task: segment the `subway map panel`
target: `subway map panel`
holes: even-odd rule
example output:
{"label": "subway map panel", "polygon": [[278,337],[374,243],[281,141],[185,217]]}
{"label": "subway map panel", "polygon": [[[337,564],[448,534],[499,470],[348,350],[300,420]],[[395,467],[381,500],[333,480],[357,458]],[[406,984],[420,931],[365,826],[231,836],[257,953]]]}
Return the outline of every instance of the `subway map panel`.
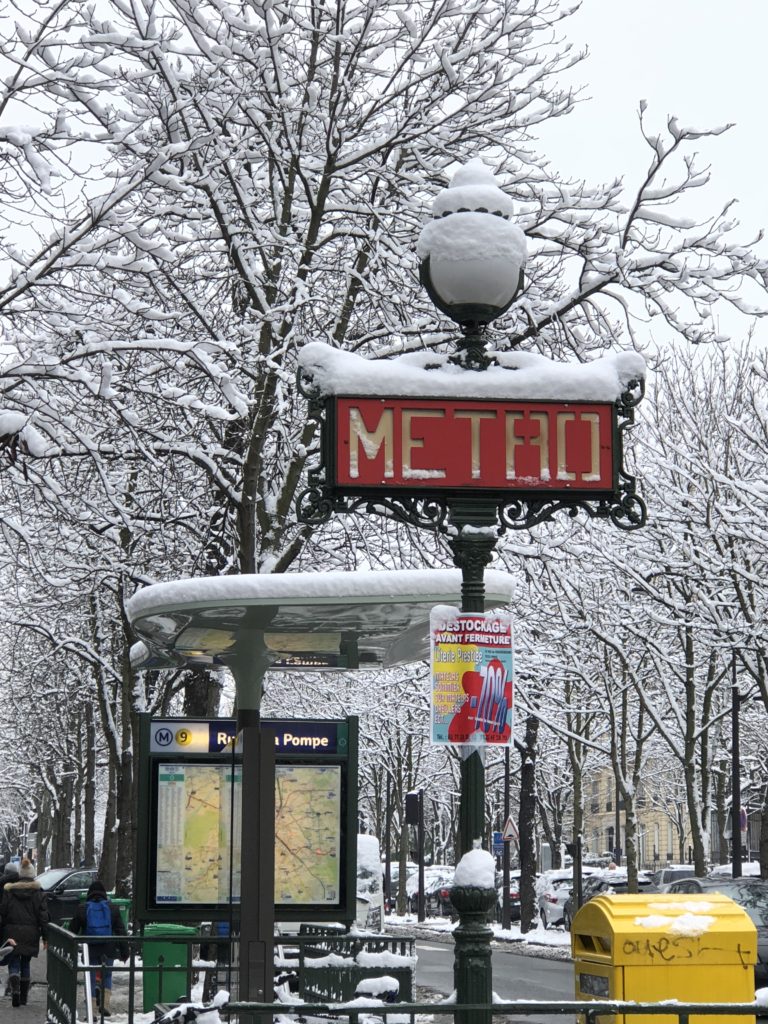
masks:
{"label": "subway map panel", "polygon": [[[178,763],[158,766],[155,898],[157,905],[229,904],[231,887],[233,902],[240,901],[241,769],[210,764]],[[275,783],[275,902],[279,905],[332,905],[340,903],[341,819],[341,768],[336,765],[277,765]]]}
{"label": "subway map panel", "polygon": [[[233,767],[195,764],[164,764],[158,768],[158,792],[156,898],[158,903],[213,904],[229,902],[230,882],[230,845],[232,834],[239,838],[240,794],[240,769],[235,769],[234,779],[237,799],[232,799]],[[239,870],[240,857],[238,846],[233,862]],[[233,880],[235,893],[239,892],[239,878]]]}
{"label": "subway map panel", "polygon": [[341,769],[337,766],[297,766],[279,765],[276,770],[275,813],[276,835],[275,860],[275,904],[337,904],[340,898],[341,818]]}

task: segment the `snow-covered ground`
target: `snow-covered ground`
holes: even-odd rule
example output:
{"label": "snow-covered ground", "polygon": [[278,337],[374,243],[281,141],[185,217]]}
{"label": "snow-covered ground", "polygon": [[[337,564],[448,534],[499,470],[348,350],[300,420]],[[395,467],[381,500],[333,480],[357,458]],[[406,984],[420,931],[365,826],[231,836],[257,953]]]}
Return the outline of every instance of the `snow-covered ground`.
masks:
{"label": "snow-covered ground", "polygon": [[[546,929],[540,924],[534,929],[524,934],[520,932],[519,922],[515,922],[505,931],[498,922],[491,925],[495,939],[533,946],[556,947],[566,950],[570,950],[570,933],[561,929]],[[447,917],[431,917],[420,923],[414,914],[402,915],[387,915],[386,924],[397,928],[412,929],[426,929],[436,933],[450,934],[456,926],[457,922],[452,921]]]}

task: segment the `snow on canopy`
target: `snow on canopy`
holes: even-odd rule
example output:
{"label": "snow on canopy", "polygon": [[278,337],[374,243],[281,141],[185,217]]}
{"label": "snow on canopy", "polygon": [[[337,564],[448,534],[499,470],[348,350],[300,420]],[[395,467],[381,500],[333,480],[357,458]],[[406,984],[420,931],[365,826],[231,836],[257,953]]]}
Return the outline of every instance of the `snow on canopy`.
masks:
{"label": "snow on canopy", "polygon": [[[125,605],[129,621],[134,621],[159,606],[209,604],[231,601],[265,600],[303,604],[310,600],[375,602],[385,598],[416,598],[438,601],[452,591],[459,595],[461,586],[461,571],[457,569],[427,569],[421,570],[361,571],[335,571],[312,573],[248,574],[186,579],[150,585],[137,592]],[[514,587],[514,576],[503,571],[490,569],[485,571],[486,594],[511,600]]]}
{"label": "snow on canopy", "polygon": [[384,360],[372,360],[334,348],[322,342],[310,342],[303,347],[299,355],[300,365],[323,396],[346,395],[399,397],[480,398],[500,400],[570,400],[614,402],[624,393],[631,382],[645,377],[646,367],[643,357],[632,351],[611,353],[586,363],[556,362],[534,352],[488,352],[496,364],[480,371],[466,369],[450,362],[449,356],[429,352],[409,353]]}

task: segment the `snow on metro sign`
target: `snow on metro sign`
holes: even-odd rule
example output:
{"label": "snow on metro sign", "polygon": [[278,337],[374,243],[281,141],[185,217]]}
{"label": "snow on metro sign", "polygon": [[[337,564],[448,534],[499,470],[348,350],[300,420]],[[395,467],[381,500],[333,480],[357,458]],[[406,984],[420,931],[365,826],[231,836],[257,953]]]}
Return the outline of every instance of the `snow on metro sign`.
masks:
{"label": "snow on metro sign", "polygon": [[520,491],[561,492],[568,496],[613,494],[617,488],[616,413],[613,403],[575,402],[552,402],[336,397],[331,413],[334,442],[332,486],[342,492],[385,492],[394,488],[421,492],[470,491],[493,493]]}
{"label": "snow on metro sign", "polygon": [[297,498],[299,520],[318,526],[336,513],[362,511],[388,515],[414,526],[450,529],[452,508],[474,506],[488,523],[487,511],[495,509],[500,529],[526,529],[552,518],[559,510],[610,519],[619,528],[630,531],[645,524],[648,513],[631,476],[623,467],[623,440],[644,390],[644,362],[636,353],[617,353],[582,364],[561,364],[530,353],[494,353],[495,365],[479,373],[454,366],[446,355],[410,353],[377,362],[312,341],[300,353],[299,386],[309,403],[309,415],[321,423],[320,463],[309,467],[307,488]]}

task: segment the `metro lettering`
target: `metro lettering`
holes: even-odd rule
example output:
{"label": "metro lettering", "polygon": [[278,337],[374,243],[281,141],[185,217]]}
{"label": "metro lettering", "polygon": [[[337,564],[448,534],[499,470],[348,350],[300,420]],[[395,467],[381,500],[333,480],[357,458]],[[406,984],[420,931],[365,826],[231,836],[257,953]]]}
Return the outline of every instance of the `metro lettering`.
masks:
{"label": "metro lettering", "polygon": [[390,483],[398,486],[494,488],[504,490],[525,489],[614,490],[613,437],[615,410],[611,403],[461,401],[352,398],[337,400],[337,485],[375,487]]}

